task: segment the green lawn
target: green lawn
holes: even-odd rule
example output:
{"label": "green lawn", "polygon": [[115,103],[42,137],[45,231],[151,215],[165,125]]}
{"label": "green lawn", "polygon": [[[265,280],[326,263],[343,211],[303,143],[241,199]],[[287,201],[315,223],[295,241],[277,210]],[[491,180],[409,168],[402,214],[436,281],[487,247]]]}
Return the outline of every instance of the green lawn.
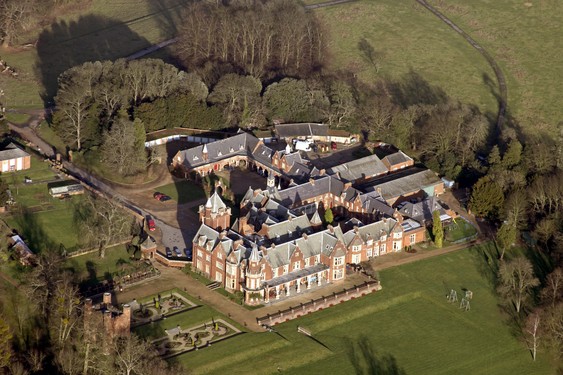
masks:
{"label": "green lawn", "polygon": [[[279,367],[283,373],[301,374],[400,373],[389,371],[394,366],[408,374],[554,374],[544,354],[535,363],[522,343],[514,337],[499,311],[496,298],[488,279],[489,271],[483,255],[484,246],[465,250],[381,271],[382,291],[274,327],[284,338],[274,333],[248,333],[205,349],[176,357],[176,361],[198,374],[218,374],[227,371],[234,374],[257,373],[277,373]],[[463,287],[473,291],[470,312],[461,311],[458,304],[449,304],[445,297],[451,288],[461,295]],[[307,327],[322,345],[296,331],[297,325]]]}
{"label": "green lawn", "polygon": [[27,114],[15,113],[7,112],[6,114],[6,118],[9,122],[17,124],[21,124],[25,123],[29,120],[30,116]]}
{"label": "green lawn", "polygon": [[561,119],[561,92],[563,88],[561,56],[563,55],[563,45],[560,38],[563,21],[563,2],[556,0],[539,1],[479,0],[450,0],[446,1],[430,0],[432,4],[466,31],[494,56],[506,76],[508,88],[508,110],[511,115],[515,116],[526,133],[546,132],[554,134],[555,126]]}
{"label": "green lawn", "polygon": [[[436,85],[453,98],[476,105],[484,112],[489,111],[496,114],[497,108],[496,98],[483,80],[484,74],[494,78],[494,73],[483,57],[462,38],[436,17],[412,1],[380,0],[376,1],[362,0],[356,2],[313,10],[325,28],[330,56],[327,62],[329,68],[335,70],[349,70],[364,82],[371,84],[379,79],[387,79],[403,81],[408,73],[412,71],[431,85]],[[374,49],[376,65],[372,64],[360,50],[360,42],[363,38]],[[405,84],[424,86],[413,82],[401,82]]]}
{"label": "green lawn", "polygon": [[447,228],[445,228],[445,239],[450,242],[454,242],[462,239],[470,237],[478,233],[474,226],[469,223],[463,219],[459,218]]}
{"label": "green lawn", "polygon": [[6,105],[10,108],[19,107],[43,107],[41,95],[45,87],[49,96],[54,93],[57,78],[60,73],[70,67],[87,61],[112,60],[126,56],[173,36],[179,24],[179,15],[187,0],[166,0],[158,1],[142,0],[131,2],[104,0],[91,0],[88,4],[62,16],[44,28],[32,28],[27,34],[22,36],[24,42],[39,40],[36,48],[22,49],[11,51],[1,51],[2,58],[20,74],[17,78],[0,74],[0,86],[5,92]]}
{"label": "green lawn", "polygon": [[[174,328],[179,325],[183,328],[195,327],[204,323],[212,321],[214,319],[222,319],[242,330],[243,328],[209,306],[201,305],[168,317],[157,322],[140,326],[134,329],[134,332],[142,337],[145,337],[154,339],[162,337],[165,335],[164,330]],[[195,299],[177,288],[175,292],[180,294],[192,301],[197,303]],[[170,294],[170,291],[165,291],[160,293],[162,295]],[[145,298],[144,301],[152,300],[152,296]]]}
{"label": "green lawn", "polygon": [[65,262],[65,266],[76,274],[80,280],[88,280],[92,282],[96,282],[101,281],[118,272],[132,262],[126,250],[125,245],[119,245],[107,249],[104,258],[100,258],[98,252],[95,252],[67,259]]}
{"label": "green lawn", "polygon": [[186,203],[200,199],[205,197],[205,193],[201,187],[197,185],[190,181],[183,180],[181,181],[177,181],[173,183],[156,188],[155,190],[160,192],[169,196],[180,204]]}

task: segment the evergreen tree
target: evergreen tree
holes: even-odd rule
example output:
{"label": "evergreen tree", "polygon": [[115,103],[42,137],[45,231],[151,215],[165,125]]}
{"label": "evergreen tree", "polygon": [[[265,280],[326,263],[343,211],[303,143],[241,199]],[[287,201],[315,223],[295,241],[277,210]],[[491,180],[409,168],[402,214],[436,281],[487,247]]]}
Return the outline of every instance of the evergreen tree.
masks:
{"label": "evergreen tree", "polygon": [[331,224],[333,222],[334,218],[332,210],[329,207],[325,212],[324,217],[325,221],[327,224]]}
{"label": "evergreen tree", "polygon": [[4,180],[0,179],[0,207],[4,206],[7,201],[9,198],[8,191],[7,193],[8,187],[8,186],[6,182]]}
{"label": "evergreen tree", "polygon": [[500,152],[498,145],[495,145],[492,149],[488,156],[488,164],[492,167],[500,165],[501,161],[501,157]]}
{"label": "evergreen tree", "polygon": [[503,154],[502,164],[505,168],[510,169],[516,166],[520,163],[522,156],[522,144],[517,140],[514,139],[510,141],[507,151]]}
{"label": "evergreen tree", "polygon": [[443,244],[444,234],[442,223],[440,218],[440,214],[438,210],[437,210],[432,213],[433,219],[433,227],[432,232],[434,237],[434,241],[435,245],[439,248],[442,248]]}
{"label": "evergreen tree", "polygon": [[470,210],[477,216],[484,217],[488,216],[497,217],[499,210],[503,207],[504,201],[504,197],[502,189],[498,184],[489,177],[486,176],[482,178],[474,185],[472,194],[470,199],[469,206]]}
{"label": "evergreen tree", "polygon": [[517,228],[513,224],[508,222],[504,222],[501,226],[496,235],[496,239],[498,244],[502,251],[501,254],[500,259],[503,260],[504,256],[506,250],[512,246],[515,242],[517,237]]}
{"label": "evergreen tree", "polygon": [[11,360],[11,343],[12,335],[9,328],[8,324],[4,320],[3,316],[0,316],[0,369],[5,369],[11,363],[10,358]]}

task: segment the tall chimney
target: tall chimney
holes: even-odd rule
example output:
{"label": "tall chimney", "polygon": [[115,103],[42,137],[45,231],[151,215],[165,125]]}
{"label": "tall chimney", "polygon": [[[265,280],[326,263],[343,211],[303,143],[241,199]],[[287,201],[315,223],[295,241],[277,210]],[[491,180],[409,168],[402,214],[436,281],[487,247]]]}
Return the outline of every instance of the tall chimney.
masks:
{"label": "tall chimney", "polygon": [[103,304],[105,304],[107,306],[111,306],[112,304],[112,300],[111,293],[107,292],[106,291],[103,295]]}

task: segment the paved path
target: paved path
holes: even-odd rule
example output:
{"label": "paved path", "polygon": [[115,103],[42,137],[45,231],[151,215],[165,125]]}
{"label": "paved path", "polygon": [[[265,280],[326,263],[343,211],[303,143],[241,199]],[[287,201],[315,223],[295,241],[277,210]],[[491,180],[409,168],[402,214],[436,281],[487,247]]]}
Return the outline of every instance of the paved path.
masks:
{"label": "paved path", "polygon": [[499,88],[499,95],[498,99],[499,103],[499,108],[497,118],[497,131],[500,131],[505,120],[505,116],[507,104],[507,89],[506,80],[502,71],[497,63],[489,53],[470,36],[448,18],[437,10],[425,0],[415,0],[420,4],[439,18],[445,23],[458,33],[473,47],[485,58],[493,70],[496,76]]}

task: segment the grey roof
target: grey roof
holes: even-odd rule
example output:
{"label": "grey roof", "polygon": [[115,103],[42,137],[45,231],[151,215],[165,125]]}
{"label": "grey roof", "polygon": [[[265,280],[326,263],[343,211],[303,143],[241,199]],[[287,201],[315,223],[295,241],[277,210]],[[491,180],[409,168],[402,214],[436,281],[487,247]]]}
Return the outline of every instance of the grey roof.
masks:
{"label": "grey roof", "polygon": [[418,191],[428,187],[437,185],[443,183],[434,172],[430,170],[424,170],[419,172],[401,177],[390,181],[378,184],[371,184],[371,186],[366,187],[366,191],[376,191],[386,200],[387,200]]}
{"label": "grey roof", "polygon": [[211,208],[211,212],[214,213],[218,213],[220,209],[225,209],[227,208],[225,204],[222,200],[221,198],[216,191],[215,191],[211,197],[209,197],[205,205],[206,208]]}
{"label": "grey roof", "polygon": [[414,203],[409,202],[405,202],[401,203],[398,208],[399,212],[405,216],[409,217],[419,222],[430,221],[432,220],[432,215],[434,211],[439,211],[440,215],[446,214],[446,212],[439,202],[436,197],[432,196],[427,198],[420,202]]}
{"label": "grey roof", "polygon": [[312,226],[306,214],[304,214],[296,218],[292,218],[291,220],[286,220],[268,225],[266,236],[275,243],[280,243],[289,241],[293,239],[299,238],[303,233],[312,232]]}
{"label": "grey roof", "polygon": [[294,162],[291,168],[286,174],[290,177],[295,180],[304,181],[308,179],[310,175],[311,169],[306,165],[299,162]]}
{"label": "grey roof", "polygon": [[[188,149],[180,151],[176,157],[180,157],[180,162],[188,167],[193,168],[237,155],[248,155],[252,153],[260,141],[257,138],[247,133],[243,132],[234,136]],[[204,157],[204,150],[207,151]]]}
{"label": "grey roof", "polygon": [[292,165],[295,163],[306,164],[306,162],[301,156],[300,151],[295,151],[297,152],[289,153],[284,153],[283,157],[288,165]]}
{"label": "grey roof", "polygon": [[389,171],[383,162],[374,154],[368,156],[332,167],[327,169],[327,173],[332,175],[338,173],[341,179],[354,182],[359,179],[366,179],[387,173]]}
{"label": "grey roof", "polygon": [[413,159],[401,151],[399,150],[398,152],[385,156],[383,159],[388,161],[389,164],[392,165],[398,164],[410,161],[413,161]]}
{"label": "grey roof", "polygon": [[316,123],[294,123],[292,124],[283,124],[275,125],[275,130],[279,137],[283,138],[296,137],[321,136],[327,136],[328,132],[328,125],[324,124]]}
{"label": "grey roof", "polygon": [[30,154],[29,154],[11,142],[4,147],[0,150],[0,161],[9,160],[23,157],[30,156]]}

